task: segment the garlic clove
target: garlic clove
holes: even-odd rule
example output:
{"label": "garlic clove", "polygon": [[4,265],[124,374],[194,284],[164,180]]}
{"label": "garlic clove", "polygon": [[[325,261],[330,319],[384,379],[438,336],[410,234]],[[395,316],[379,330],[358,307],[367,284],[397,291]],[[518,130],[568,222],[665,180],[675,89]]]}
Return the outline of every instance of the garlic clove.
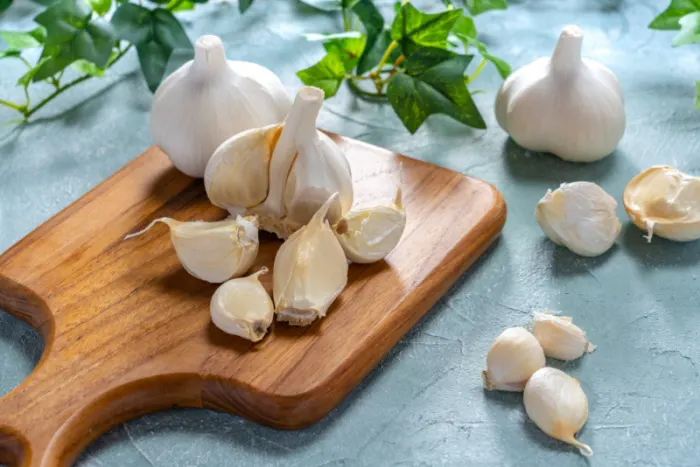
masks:
{"label": "garlic clove", "polygon": [[264,267],[248,277],[229,280],[221,285],[214,294],[211,301],[210,310],[213,323],[224,332],[244,338],[253,342],[257,342],[263,338],[272,322],[274,317],[274,307],[270,297],[259,280],[259,276],[267,273],[268,269]]}
{"label": "garlic clove", "polygon": [[484,387],[489,390],[516,391],[522,391],[531,375],[545,365],[545,356],[543,350],[538,341],[529,331],[521,327],[507,328],[494,340],[487,356],[487,369],[482,372]]}
{"label": "garlic clove", "polygon": [[145,233],[158,223],[165,223],[170,229],[170,236],[178,258],[185,270],[196,278],[213,283],[221,283],[235,277],[243,275],[252,265],[256,258],[258,251],[258,235],[257,220],[253,217],[243,217],[239,216],[235,219],[230,219],[214,222],[182,222],[168,218],[162,218],[154,220],[143,230],[127,236],[125,240]]}
{"label": "garlic clove", "polygon": [[668,166],[656,166],[645,170],[633,178],[626,187],[623,196],[623,203],[628,215],[635,225],[647,233],[647,239],[650,243],[654,234],[667,239],[677,241],[692,241],[700,238],[700,177],[693,177]]}
{"label": "garlic clove", "polygon": [[579,358],[585,353],[589,353],[594,351],[596,347],[587,339],[586,334],[582,329],[572,323],[571,317],[561,317],[546,313],[535,312],[534,316],[532,333],[539,342],[546,356],[563,360],[573,360]]}
{"label": "garlic clove", "polygon": [[318,318],[324,317],[329,307],[347,285],[348,265],[342,248],[325,219],[330,206],[337,201],[337,194],[333,194],[319,209],[309,223],[290,236],[280,248],[276,256],[273,269],[273,293],[278,321],[285,321],[292,325],[299,326],[309,325]]}
{"label": "garlic clove", "polygon": [[594,453],[589,446],[577,440],[574,436],[584,425],[588,416],[588,404],[586,396],[578,381],[560,370],[547,367],[539,370],[532,375],[524,389],[524,404],[527,415],[543,432],[552,437],[577,447],[582,455],[588,457]]}
{"label": "garlic clove", "polygon": [[601,255],[612,247],[621,229],[621,224],[616,214],[617,202],[600,187],[592,182],[563,183],[555,192],[548,190],[544,197],[538,202],[536,209],[536,219],[544,233],[555,243],[566,247],[578,255],[591,257]]}

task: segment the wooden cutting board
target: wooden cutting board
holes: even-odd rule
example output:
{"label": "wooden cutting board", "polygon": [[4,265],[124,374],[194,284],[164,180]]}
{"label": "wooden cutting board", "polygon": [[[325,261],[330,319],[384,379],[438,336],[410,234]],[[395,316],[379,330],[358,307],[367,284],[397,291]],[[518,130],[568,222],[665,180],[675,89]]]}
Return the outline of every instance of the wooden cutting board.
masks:
{"label": "wooden cutting board", "polygon": [[[220,331],[210,323],[209,302],[216,286],[190,277],[178,263],[165,226],[156,227],[144,235],[124,242],[123,237],[163,215],[182,220],[219,220],[226,214],[208,203],[201,180],[193,180],[174,169],[163,153],[153,147],[13,246],[0,257],[0,307],[36,327],[45,341],[45,352],[33,374],[0,401],[0,463],[45,467],[69,465],[87,444],[118,423],[148,412],[175,407],[203,407],[231,412],[273,427],[296,430],[322,419],[363,378],[499,235],[506,217],[506,205],[497,190],[482,181],[353,140],[331,135],[348,153],[359,203],[391,198],[398,162],[404,167],[404,202],[409,220],[402,241],[385,262],[350,266],[349,284],[323,320],[306,329],[278,325],[264,341],[255,345]],[[265,235],[253,271],[264,265],[271,267],[280,241]],[[261,276],[265,286],[271,290],[271,276]]]}

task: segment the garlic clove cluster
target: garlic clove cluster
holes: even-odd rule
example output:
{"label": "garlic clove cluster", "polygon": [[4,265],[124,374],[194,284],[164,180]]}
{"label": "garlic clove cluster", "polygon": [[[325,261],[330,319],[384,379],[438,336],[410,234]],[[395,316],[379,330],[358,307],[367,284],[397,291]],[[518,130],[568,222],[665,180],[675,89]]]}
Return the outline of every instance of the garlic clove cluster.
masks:
{"label": "garlic clove cluster", "polygon": [[507,328],[494,340],[487,356],[487,368],[482,373],[484,387],[489,390],[516,391],[522,391],[531,375],[545,365],[545,356],[542,348],[535,336],[526,329],[521,327]]}
{"label": "garlic clove cluster", "polygon": [[498,123],[520,146],[533,151],[549,152],[565,160],[577,162],[593,162],[610,154],[622,138],[625,128],[625,113],[621,88],[615,75],[603,65],[595,61],[581,58],[583,31],[576,26],[566,26],[562,31],[552,56],[539,59],[521,68],[509,76],[503,84],[497,96],[495,110]]}
{"label": "garlic clove cluster", "polygon": [[544,197],[538,202],[536,209],[536,219],[545,234],[555,243],[566,247],[573,252],[582,256],[597,256],[602,254],[612,247],[621,229],[621,224],[616,214],[617,202],[599,186],[590,182],[563,183],[555,192],[548,190]]}
{"label": "garlic clove cluster", "polygon": [[290,236],[279,249],[275,258],[273,270],[273,295],[276,308],[277,319],[295,326],[306,326],[325,316],[328,309],[345,287],[348,279],[348,265],[343,250],[326,220],[327,213],[338,197],[337,193],[329,198],[315,214],[309,223]]}
{"label": "garlic clove cluster", "polygon": [[220,286],[214,294],[211,301],[210,310],[212,321],[217,327],[228,334],[235,335],[254,342],[260,341],[265,335],[274,318],[274,307],[270,297],[259,280],[259,276],[267,273],[268,269],[264,267],[248,277],[229,280]]}
{"label": "garlic clove cluster", "polygon": [[158,223],[165,223],[170,229],[170,237],[178,258],[185,270],[196,278],[212,283],[222,283],[232,278],[241,276],[251,267],[257,255],[259,247],[257,221],[255,217],[243,217],[239,216],[235,219],[230,219],[214,222],[183,222],[168,218],[162,218],[154,220],[143,230],[127,236],[126,239],[141,235],[149,230]]}
{"label": "garlic clove cluster", "polygon": [[543,432],[552,437],[577,447],[582,455],[589,457],[593,452],[589,446],[577,440],[574,436],[584,425],[588,416],[588,404],[586,396],[580,386],[579,382],[562,371],[554,368],[547,367],[538,370],[531,376],[524,389],[524,404],[527,415]]}
{"label": "garlic clove cluster", "polygon": [[650,243],[654,234],[667,239],[677,241],[692,241],[700,238],[700,177],[690,176],[672,167],[666,166],[656,166],[645,170],[633,178],[626,187],[623,196],[623,203],[628,215],[635,225],[647,233],[647,239]]}
{"label": "garlic clove cluster", "polygon": [[535,312],[532,333],[539,342],[546,356],[563,360],[573,360],[579,358],[585,353],[589,353],[595,351],[595,346],[587,339],[586,334],[582,329],[572,323],[572,317],[557,316],[547,313],[543,313]]}
{"label": "garlic clove cluster", "polygon": [[279,78],[268,69],[253,63],[227,60],[222,42],[218,37],[209,35],[200,37],[195,44],[195,57],[172,74],[160,85],[153,99],[150,129],[154,141],[168,156],[176,167],[186,174],[195,177],[202,177],[208,162],[217,147],[233,135],[246,130],[281,123],[290,110],[291,102]]}

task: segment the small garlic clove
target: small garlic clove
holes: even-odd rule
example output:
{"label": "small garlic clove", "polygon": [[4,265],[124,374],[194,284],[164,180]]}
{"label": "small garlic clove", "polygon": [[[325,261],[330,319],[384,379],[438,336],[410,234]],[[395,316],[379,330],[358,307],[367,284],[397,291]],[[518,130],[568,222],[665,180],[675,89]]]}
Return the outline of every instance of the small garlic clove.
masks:
{"label": "small garlic clove", "polygon": [[273,293],[278,321],[285,321],[292,325],[301,326],[309,325],[318,318],[324,317],[329,307],[347,285],[348,265],[342,248],[325,219],[329,208],[336,200],[338,194],[334,194],[321,207],[308,224],[297,231],[280,247],[276,256],[273,269]]}
{"label": "small garlic clove", "polygon": [[489,390],[522,391],[531,375],[545,365],[545,355],[539,342],[529,331],[521,327],[507,328],[495,339],[487,355],[487,369],[482,372],[484,387]]}
{"label": "small garlic clove", "polygon": [[595,350],[595,346],[588,340],[584,331],[577,326],[573,324],[570,317],[561,317],[546,313],[535,312],[533,323],[533,334],[542,347],[546,356],[563,360],[573,360],[579,358],[585,353],[589,353]]}
{"label": "small garlic clove", "polygon": [[211,301],[210,310],[213,323],[220,329],[229,334],[235,335],[254,342],[261,340],[265,335],[274,318],[274,306],[270,297],[259,280],[259,276],[269,271],[264,266],[261,270],[247,277],[229,280],[221,285],[214,294]]}
{"label": "small garlic clove", "polygon": [[574,436],[584,425],[588,416],[588,404],[586,396],[578,381],[560,370],[547,367],[539,370],[532,375],[524,389],[524,404],[527,415],[543,432],[552,437],[577,447],[582,455],[588,457],[594,453],[589,446],[578,441]]}
{"label": "small garlic clove", "polygon": [[196,278],[213,283],[222,283],[232,278],[241,276],[251,267],[258,253],[258,236],[257,219],[253,217],[244,217],[239,216],[235,219],[230,219],[214,222],[183,222],[168,218],[156,219],[143,230],[129,235],[125,239],[141,235],[148,231],[157,223],[165,223],[170,229],[171,240],[179,260],[186,271]]}

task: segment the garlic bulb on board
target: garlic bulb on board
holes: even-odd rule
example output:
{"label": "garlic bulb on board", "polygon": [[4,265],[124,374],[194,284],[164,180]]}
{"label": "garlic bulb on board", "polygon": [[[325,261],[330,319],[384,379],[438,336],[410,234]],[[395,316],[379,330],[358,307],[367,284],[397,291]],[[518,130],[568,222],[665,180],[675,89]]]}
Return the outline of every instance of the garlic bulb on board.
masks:
{"label": "garlic bulb on board", "polygon": [[544,197],[538,202],[536,209],[536,219],[545,234],[555,243],[566,247],[573,252],[582,256],[597,256],[602,254],[612,247],[621,229],[621,224],[616,214],[617,202],[599,186],[590,182],[563,183],[555,192],[548,190]]}
{"label": "garlic bulb on board", "polygon": [[168,218],[157,219],[150,223],[145,229],[127,236],[125,240],[145,233],[158,223],[165,223],[170,229],[171,240],[179,260],[186,271],[196,278],[213,283],[222,283],[232,278],[241,276],[251,267],[257,256],[259,244],[258,237],[257,219],[253,217],[243,217],[239,216],[235,219],[230,219],[214,222],[183,222]]}
{"label": "garlic bulb on board", "polygon": [[271,299],[259,280],[259,276],[268,272],[267,268],[263,268],[250,276],[230,280],[222,284],[216,291],[211,299],[210,311],[213,323],[224,332],[256,342],[263,338],[272,322],[274,317],[274,307]]}
{"label": "garlic bulb on board", "polygon": [[503,84],[497,96],[495,110],[498,123],[520,146],[533,151],[549,152],[565,160],[577,162],[593,162],[606,156],[613,151],[624,134],[625,126],[625,114],[621,87],[616,77],[608,68],[598,62],[581,58],[583,31],[576,26],[566,26],[562,31],[552,56],[541,58],[521,68],[509,76]]}
{"label": "garlic bulb on board", "polygon": [[482,372],[483,383],[485,388],[489,390],[522,391],[531,375],[545,365],[545,357],[542,347],[535,337],[527,330],[521,327],[507,328],[494,340],[487,356],[487,369]]}
{"label": "garlic bulb on board", "polygon": [[578,381],[560,370],[547,367],[536,371],[527,383],[524,390],[524,405],[528,416],[543,432],[552,437],[577,447],[582,455],[589,456],[594,453],[589,446],[578,441],[574,436],[584,425],[588,416],[588,404],[586,396]]}
{"label": "garlic bulb on board", "polygon": [[636,226],[647,232],[647,239],[650,243],[654,234],[667,239],[677,241],[692,241],[700,238],[700,177],[693,177],[668,166],[656,166],[647,169],[633,178],[624,190],[623,203],[630,218]]}
{"label": "garlic bulb on board", "polygon": [[292,325],[301,326],[309,325],[318,318],[324,317],[329,307],[346,286],[348,277],[348,264],[340,244],[325,219],[330,206],[337,201],[337,193],[329,198],[315,214],[309,223],[291,235],[279,249],[275,258],[273,270],[273,293],[278,321],[285,321]]}
{"label": "garlic bulb on board", "polygon": [[546,356],[563,360],[573,360],[579,358],[585,353],[589,353],[595,351],[595,346],[587,339],[586,334],[582,329],[572,323],[572,317],[557,316],[547,313],[534,312],[533,329],[532,333],[539,342]]}
{"label": "garlic bulb on board", "polygon": [[396,247],[400,240],[406,224],[406,215],[403,207],[401,187],[399,185],[393,205],[389,206],[378,206],[356,211],[351,211],[342,218],[333,228],[336,235],[348,259],[356,263],[372,263],[383,259]]}
{"label": "garlic bulb on board", "polygon": [[233,135],[246,130],[281,122],[289,112],[291,103],[279,78],[268,69],[253,63],[238,61],[227,61],[221,40],[216,36],[207,35],[199,38],[195,45],[195,57],[172,74],[161,84],[154,96],[151,119],[151,133],[155,143],[166,153],[176,167],[186,174],[195,177],[202,177],[207,163],[218,146]]}

